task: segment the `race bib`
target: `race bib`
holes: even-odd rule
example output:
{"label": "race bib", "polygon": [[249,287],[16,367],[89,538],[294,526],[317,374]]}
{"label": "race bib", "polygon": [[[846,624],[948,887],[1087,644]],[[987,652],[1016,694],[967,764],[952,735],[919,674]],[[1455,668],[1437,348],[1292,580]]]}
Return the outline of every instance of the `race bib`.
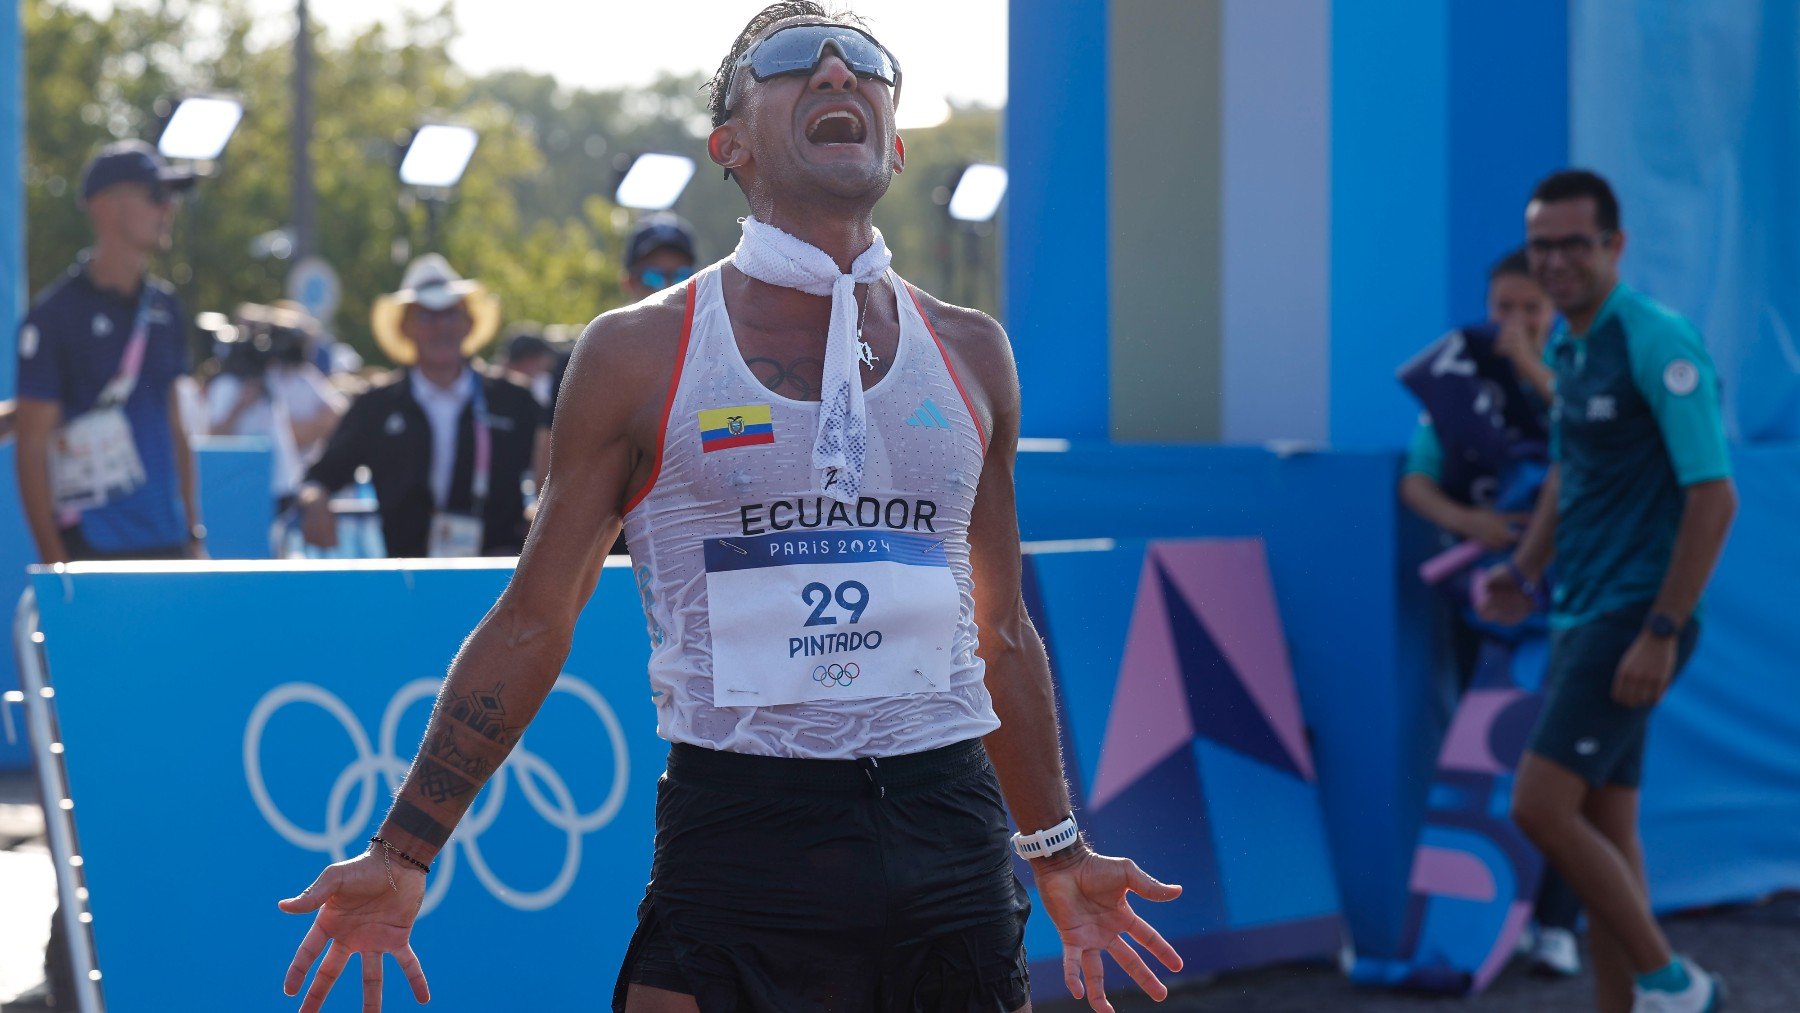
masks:
{"label": "race bib", "polygon": [[735,707],[857,700],[946,691],[960,612],[960,595],[938,533],[857,529],[844,531],[787,531],[751,536],[708,539],[704,549],[711,634],[715,706]]}
{"label": "race bib", "polygon": [[428,548],[429,558],[457,558],[481,556],[484,528],[482,519],[463,514],[447,512],[437,512],[432,519]]}
{"label": "race bib", "polygon": [[59,513],[78,513],[126,496],[144,484],[147,476],[135,444],[128,420],[120,407],[98,408],[75,417],[62,427],[53,446],[49,464],[53,498]]}

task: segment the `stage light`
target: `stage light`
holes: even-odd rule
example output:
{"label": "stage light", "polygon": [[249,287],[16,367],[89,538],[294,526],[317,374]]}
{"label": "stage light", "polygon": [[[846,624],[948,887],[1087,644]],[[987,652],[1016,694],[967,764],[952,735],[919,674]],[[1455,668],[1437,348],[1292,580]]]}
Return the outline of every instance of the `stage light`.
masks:
{"label": "stage light", "polygon": [[165,158],[172,160],[210,162],[218,159],[243,117],[243,107],[236,99],[223,97],[191,97],[180,101],[172,113],[158,141],[158,149]]}
{"label": "stage light", "polygon": [[478,132],[468,127],[443,124],[429,124],[418,127],[400,160],[399,179],[404,185],[433,190],[450,190],[458,185],[478,144]]}
{"label": "stage light", "polygon": [[655,211],[666,210],[674,205],[695,173],[695,162],[689,157],[669,154],[650,153],[639,155],[626,172],[616,190],[615,203],[623,207]]}
{"label": "stage light", "polygon": [[1007,186],[1007,171],[1001,166],[983,163],[976,163],[968,166],[960,176],[948,204],[948,214],[955,220],[973,223],[987,222],[995,216],[1004,197]]}

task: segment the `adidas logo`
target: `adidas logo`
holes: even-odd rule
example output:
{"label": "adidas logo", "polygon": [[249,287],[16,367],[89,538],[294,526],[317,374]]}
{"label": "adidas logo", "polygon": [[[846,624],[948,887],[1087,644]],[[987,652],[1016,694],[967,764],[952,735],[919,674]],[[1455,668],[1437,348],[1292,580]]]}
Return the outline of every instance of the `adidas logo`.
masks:
{"label": "adidas logo", "polygon": [[944,416],[933,400],[928,398],[921,405],[905,423],[911,427],[938,428],[948,430],[953,428],[951,424]]}

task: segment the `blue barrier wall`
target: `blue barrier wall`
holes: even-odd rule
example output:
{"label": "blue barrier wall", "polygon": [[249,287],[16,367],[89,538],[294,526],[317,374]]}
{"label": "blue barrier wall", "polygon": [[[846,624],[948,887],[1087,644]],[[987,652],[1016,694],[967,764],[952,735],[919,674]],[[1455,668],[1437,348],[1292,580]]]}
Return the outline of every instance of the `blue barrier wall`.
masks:
{"label": "blue barrier wall", "polygon": [[[1077,446],[1066,453],[1024,453],[1017,467],[1022,530],[1027,538],[1262,536],[1319,770],[1320,791],[1345,915],[1359,954],[1399,957],[1410,865],[1440,733],[1431,704],[1431,606],[1412,570],[1428,547],[1393,495],[1398,462],[1394,455],[1334,453],[1287,458],[1247,448]],[[1800,682],[1791,677],[1800,649],[1800,627],[1792,621],[1794,574],[1800,573],[1800,538],[1791,520],[1800,496],[1800,445],[1734,448],[1741,511],[1707,595],[1701,642],[1693,662],[1656,716],[1650,739],[1643,818],[1653,901],[1663,910],[1750,899],[1800,884]]]}
{"label": "blue barrier wall", "polygon": [[[192,939],[210,938],[206,989],[231,1008],[277,1008],[280,971],[312,920],[278,912],[275,900],[297,894],[326,864],[362,850],[416,747],[437,686],[457,646],[502,590],[512,568],[502,560],[399,566],[383,562],[343,566],[238,564],[218,572],[143,564],[124,576],[96,563],[34,578],[45,633],[107,1004],[112,1009],[166,1009],[171,969],[191,959]],[[437,864],[414,942],[438,1000],[452,1009],[582,1009],[608,993],[648,877],[653,801],[667,746],[656,737],[644,671],[647,649],[636,590],[626,569],[611,568],[581,620],[563,680]],[[167,879],[216,876],[218,849],[201,842],[227,842],[256,860],[233,863],[228,888],[209,891],[204,904],[167,903]],[[385,995],[390,1009],[413,1007],[404,979],[390,964]],[[327,1010],[359,1009],[360,990],[351,976],[332,994]],[[495,967],[540,968],[542,973],[494,975]],[[546,959],[545,940],[557,940],[554,959]]]}
{"label": "blue barrier wall", "polygon": [[1653,903],[1665,910],[1756,899],[1778,891],[1800,889],[1800,680],[1794,677],[1800,655],[1800,623],[1795,623],[1795,577],[1800,574],[1800,537],[1793,520],[1800,501],[1800,446],[1789,445],[1738,448],[1733,452],[1741,508],[1703,606],[1700,640],[1695,655],[1653,718],[1646,761],[1642,822]]}
{"label": "blue barrier wall", "polygon": [[1281,456],[1257,448],[1077,445],[1065,453],[1021,453],[1017,471],[1022,534],[1027,540],[1214,536],[1263,538],[1318,769],[1321,798],[1346,920],[1358,950],[1389,956],[1398,948],[1407,878],[1436,746],[1429,659],[1429,603],[1414,582],[1396,579],[1416,533],[1396,502],[1397,457],[1384,453]]}

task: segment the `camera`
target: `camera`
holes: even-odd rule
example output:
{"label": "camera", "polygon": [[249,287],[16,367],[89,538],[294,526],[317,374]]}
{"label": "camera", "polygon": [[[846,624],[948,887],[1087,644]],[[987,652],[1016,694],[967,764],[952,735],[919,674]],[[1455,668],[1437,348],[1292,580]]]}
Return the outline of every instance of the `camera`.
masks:
{"label": "camera", "polygon": [[221,373],[242,378],[261,378],[274,365],[299,365],[305,361],[317,334],[317,324],[307,313],[287,307],[245,303],[231,316],[216,312],[200,313],[196,319],[197,328],[211,336],[219,359]]}

